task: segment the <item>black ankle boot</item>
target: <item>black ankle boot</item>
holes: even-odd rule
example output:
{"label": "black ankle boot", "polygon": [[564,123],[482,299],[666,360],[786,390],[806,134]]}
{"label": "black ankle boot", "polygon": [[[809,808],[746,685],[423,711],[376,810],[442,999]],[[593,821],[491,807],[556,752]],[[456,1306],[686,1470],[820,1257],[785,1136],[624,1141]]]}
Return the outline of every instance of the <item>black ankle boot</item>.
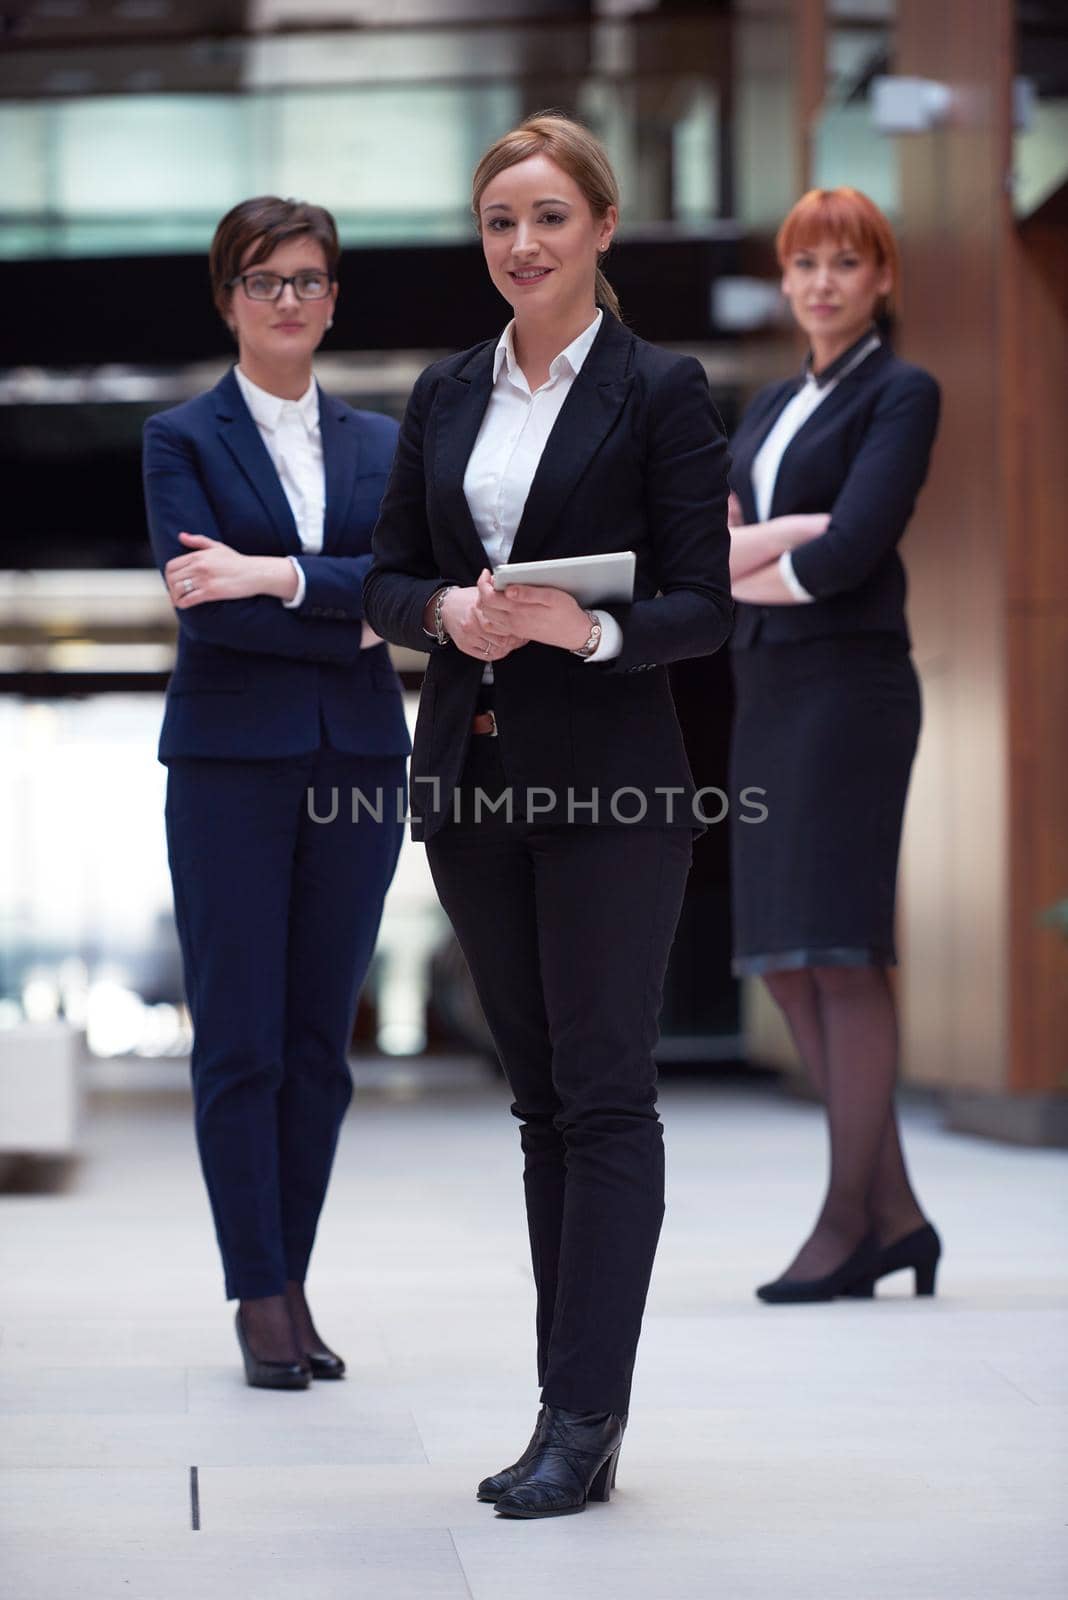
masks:
{"label": "black ankle boot", "polygon": [[914,1273],[914,1292],[916,1296],[931,1296],[935,1294],[936,1276],[942,1248],[939,1235],[931,1223],[926,1223],[889,1246],[879,1250],[872,1270],[851,1283],[843,1292],[848,1298],[866,1298],[874,1295],[874,1282],[899,1270],[912,1269]]}
{"label": "black ankle boot", "polygon": [[522,1478],[496,1500],[497,1514],[504,1517],[530,1519],[583,1512],[589,1501],[608,1501],[615,1482],[616,1469],[625,1421],[613,1413],[581,1413],[545,1406],[541,1427],[541,1437]]}
{"label": "black ankle boot", "polygon": [[547,1408],[543,1406],[539,1411],[532,1437],[523,1453],[514,1464],[481,1481],[477,1490],[477,1499],[483,1502],[494,1503],[523,1478],[540,1442]]}
{"label": "black ankle boot", "polygon": [[870,1296],[873,1292],[871,1284],[879,1254],[874,1235],[869,1234],[837,1269],[821,1277],[813,1279],[792,1279],[784,1277],[759,1287],[755,1292],[761,1300],[769,1304],[808,1303],[832,1300],[851,1289],[857,1298]]}

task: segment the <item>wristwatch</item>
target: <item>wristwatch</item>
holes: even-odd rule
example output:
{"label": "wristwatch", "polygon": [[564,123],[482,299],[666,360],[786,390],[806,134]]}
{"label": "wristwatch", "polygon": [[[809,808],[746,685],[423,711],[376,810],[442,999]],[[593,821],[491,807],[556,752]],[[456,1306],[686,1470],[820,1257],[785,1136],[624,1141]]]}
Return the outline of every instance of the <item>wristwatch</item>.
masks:
{"label": "wristwatch", "polygon": [[601,641],[602,633],[602,625],[595,613],[587,611],[586,615],[590,623],[590,632],[584,644],[571,652],[580,658],[587,659],[595,653]]}

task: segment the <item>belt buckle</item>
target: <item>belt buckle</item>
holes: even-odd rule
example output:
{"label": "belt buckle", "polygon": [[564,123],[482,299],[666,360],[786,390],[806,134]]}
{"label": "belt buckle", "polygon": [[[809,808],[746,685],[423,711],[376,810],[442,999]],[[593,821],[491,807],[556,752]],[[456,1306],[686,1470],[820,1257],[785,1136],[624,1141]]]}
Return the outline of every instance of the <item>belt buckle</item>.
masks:
{"label": "belt buckle", "polygon": [[488,736],[494,738],[498,737],[498,728],[496,716],[494,710],[490,709],[485,713],[489,716],[491,725]]}

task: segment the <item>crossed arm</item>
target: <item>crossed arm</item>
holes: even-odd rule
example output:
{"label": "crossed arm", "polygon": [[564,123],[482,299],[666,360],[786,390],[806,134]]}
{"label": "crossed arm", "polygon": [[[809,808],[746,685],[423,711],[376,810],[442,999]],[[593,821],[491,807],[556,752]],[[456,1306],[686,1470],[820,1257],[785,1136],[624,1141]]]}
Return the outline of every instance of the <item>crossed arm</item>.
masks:
{"label": "crossed arm", "polygon": [[[242,555],[223,541],[188,443],[174,433],[163,418],[153,416],[146,425],[144,467],[147,512],[152,548],[183,628],[193,638],[237,650],[312,660],[349,662],[378,637],[366,626],[358,636],[350,620],[336,620],[341,607],[336,604],[331,616],[315,616],[271,602],[293,600],[298,588],[297,572],[288,557]],[[321,556],[305,558],[313,575],[316,562],[326,569],[344,567],[350,574],[341,588],[357,592],[370,555],[347,559]]]}
{"label": "crossed arm", "polygon": [[791,605],[799,603],[798,597],[788,588],[779,570],[781,555],[823,535],[831,518],[826,514],[800,514],[777,517],[761,523],[743,524],[740,502],[732,493],[728,507],[728,523],[731,533],[730,565],[732,594],[735,599],[750,603]]}

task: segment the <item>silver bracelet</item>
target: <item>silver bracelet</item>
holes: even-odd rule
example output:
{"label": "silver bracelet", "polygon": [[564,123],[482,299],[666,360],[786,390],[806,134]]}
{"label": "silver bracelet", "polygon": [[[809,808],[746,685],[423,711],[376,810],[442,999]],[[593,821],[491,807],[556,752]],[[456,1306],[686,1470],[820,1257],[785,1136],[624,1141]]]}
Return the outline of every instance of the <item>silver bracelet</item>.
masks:
{"label": "silver bracelet", "polygon": [[443,604],[447,595],[457,585],[446,585],[439,590],[434,598],[433,617],[435,634],[438,645],[444,645],[449,642],[449,635],[445,629],[443,615]]}

